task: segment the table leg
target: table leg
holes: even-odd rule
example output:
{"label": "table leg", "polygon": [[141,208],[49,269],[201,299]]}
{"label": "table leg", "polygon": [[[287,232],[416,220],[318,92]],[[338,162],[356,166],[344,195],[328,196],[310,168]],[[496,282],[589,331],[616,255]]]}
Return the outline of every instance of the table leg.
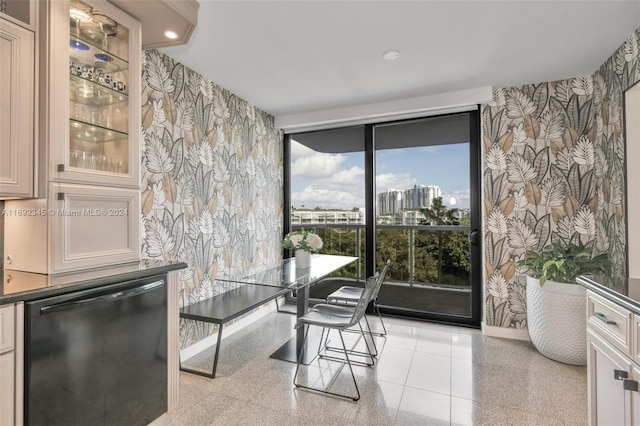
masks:
{"label": "table leg", "polygon": [[[297,319],[307,314],[308,310],[309,290],[309,286],[304,286],[297,290]],[[306,325],[297,329],[296,338],[296,356],[299,356],[303,346],[304,342],[305,333],[308,326]]]}
{"label": "table leg", "polygon": [[[297,363],[299,355],[304,343],[304,336],[307,325],[296,330],[296,335],[288,341],[275,352],[271,356],[271,358]],[[317,356],[317,349],[319,342],[319,337],[318,333],[310,333],[311,335],[307,337],[306,349],[301,363],[307,365]],[[297,318],[304,316],[308,311],[309,287],[305,285],[296,290],[297,304]]]}

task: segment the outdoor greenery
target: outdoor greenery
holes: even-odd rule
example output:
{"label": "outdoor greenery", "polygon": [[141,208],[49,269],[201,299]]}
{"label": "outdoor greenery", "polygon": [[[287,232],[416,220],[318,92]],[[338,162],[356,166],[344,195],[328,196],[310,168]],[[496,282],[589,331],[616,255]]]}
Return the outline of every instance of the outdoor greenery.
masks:
{"label": "outdoor greenery", "polygon": [[[387,281],[407,282],[411,281],[411,270],[413,266],[413,280],[416,285],[429,283],[462,286],[470,286],[470,245],[467,231],[437,231],[429,229],[428,225],[452,225],[469,226],[469,218],[458,219],[456,209],[450,209],[442,204],[442,200],[439,198],[434,200],[431,208],[421,210],[426,218],[425,223],[412,229],[400,228],[396,229],[392,226],[378,227],[376,234],[377,249],[376,258],[376,269],[380,270],[388,258],[393,262],[387,274]],[[364,277],[365,253],[365,233],[364,226],[350,228],[318,228],[317,232],[324,242],[322,253],[355,256],[359,256],[361,260],[359,275],[357,269],[358,265],[354,263],[337,272],[340,276]],[[359,236],[360,246],[357,250],[356,243]],[[410,246],[413,238],[413,248]],[[411,255],[412,249],[414,260]]]}
{"label": "outdoor greenery", "polygon": [[593,256],[593,249],[591,245],[573,244],[565,244],[557,242],[543,248],[539,251],[529,251],[524,259],[517,262],[518,266],[527,269],[529,274],[534,278],[538,278],[541,286],[548,280],[564,283],[575,283],[577,275],[603,274],[609,271],[611,264],[606,253]]}

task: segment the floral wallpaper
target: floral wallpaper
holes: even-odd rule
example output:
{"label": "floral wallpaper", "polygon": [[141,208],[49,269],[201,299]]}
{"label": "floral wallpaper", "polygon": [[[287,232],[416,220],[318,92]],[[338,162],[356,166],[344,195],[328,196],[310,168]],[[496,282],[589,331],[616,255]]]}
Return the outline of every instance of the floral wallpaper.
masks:
{"label": "floral wallpaper", "polygon": [[623,91],[640,78],[639,35],[636,31],[614,55],[593,74],[560,81],[495,90],[492,102],[482,107],[484,223],[485,324],[490,326],[526,328],[526,292],[525,277],[516,269],[516,262],[530,249],[537,250],[553,242],[593,244],[597,253],[607,252],[614,265],[614,275],[623,276],[626,271],[626,238],[623,112]]}
{"label": "floral wallpaper", "polygon": [[[186,305],[223,292],[229,289],[216,278],[239,276],[280,259],[282,252],[280,244],[283,218],[283,134],[274,127],[272,117],[167,56],[155,50],[146,50],[143,57],[142,126],[142,195],[141,234],[143,258],[184,261],[190,266],[181,272],[181,304]],[[180,332],[181,346],[185,347],[211,334],[216,326],[187,320],[181,322]]]}

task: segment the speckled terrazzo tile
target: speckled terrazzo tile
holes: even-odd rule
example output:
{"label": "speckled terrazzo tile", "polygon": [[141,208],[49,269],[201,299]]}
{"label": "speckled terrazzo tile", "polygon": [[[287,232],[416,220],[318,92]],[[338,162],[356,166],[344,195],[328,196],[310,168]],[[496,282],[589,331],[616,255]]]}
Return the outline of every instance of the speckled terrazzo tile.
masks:
{"label": "speckled terrazzo tile", "polygon": [[408,350],[412,351],[415,350],[417,344],[418,338],[417,336],[395,335],[387,335],[386,345],[387,348],[392,348]]}
{"label": "speckled terrazzo tile", "polygon": [[225,411],[225,416],[214,419],[210,426],[253,426],[257,425],[264,426],[292,426],[298,424],[297,419],[291,415],[284,414],[280,412],[268,409],[264,407],[248,403],[241,406],[237,406]]}
{"label": "speckled terrazzo tile", "polygon": [[[285,385],[280,385],[271,386],[267,388],[261,388],[256,391],[256,398],[253,399],[252,404],[256,405],[288,415],[309,418],[320,418],[324,415],[337,421],[341,419],[345,410],[352,401],[307,390],[296,388],[291,384]],[[330,407],[330,411],[326,412],[328,407]]]}
{"label": "speckled terrazzo tile", "polygon": [[449,425],[450,421],[450,397],[447,395],[416,389],[405,387],[395,421],[395,425]]}
{"label": "speckled terrazzo tile", "polygon": [[179,378],[179,395],[180,403],[184,402],[189,402],[195,399],[203,397],[202,392],[203,387],[209,386],[211,383],[211,379],[201,376],[181,371]]}
{"label": "speckled terrazzo tile", "polygon": [[205,426],[214,424],[219,419],[223,419],[227,417],[229,411],[233,412],[235,410],[246,405],[246,401],[243,401],[222,395],[217,395],[209,395],[201,400],[191,404],[180,404],[172,413],[173,425],[178,426]]}
{"label": "speckled terrazzo tile", "polygon": [[[375,338],[384,345],[374,367],[355,367],[354,372],[362,397],[358,402],[294,388],[292,382],[296,364],[270,359],[270,354],[293,334],[291,315],[273,313],[233,335],[222,346],[218,378],[210,379],[181,372],[179,415],[175,424],[274,424],[331,425],[448,424],[448,414],[452,413],[454,424],[495,424],[586,425],[586,368],[557,363],[541,356],[530,343],[486,337],[476,330],[396,319],[391,319],[390,335],[402,340],[416,338],[416,351],[388,347],[385,339]],[[437,340],[451,330],[451,392],[454,397],[405,386],[413,359],[430,353],[418,347],[422,341]],[[250,414],[241,419],[232,412],[228,412],[228,407],[253,407],[266,413],[256,419]],[[327,361],[318,361],[316,374],[324,370],[337,371]],[[344,375],[344,369],[340,385],[353,386],[349,375]],[[284,325],[285,332],[275,332],[279,324]],[[351,344],[358,335],[352,335],[347,338]],[[275,336],[284,336],[281,341],[273,341]],[[202,410],[202,406],[210,406],[212,411]],[[356,346],[362,346],[362,338]]]}
{"label": "speckled terrazzo tile", "polygon": [[451,391],[451,358],[437,355],[416,352],[413,357],[406,381],[406,386],[450,395]]}
{"label": "speckled terrazzo tile", "polygon": [[428,353],[432,354],[445,356],[449,357],[451,354],[451,339],[452,333],[448,330],[425,328],[420,330],[415,349],[418,352]]}
{"label": "speckled terrazzo tile", "polygon": [[452,389],[452,396],[468,399],[529,412],[538,413],[545,416],[557,417],[567,422],[581,422],[586,423],[587,407],[586,380],[564,379],[541,369],[517,368],[485,363],[475,363],[469,360],[452,359],[451,377]]}
{"label": "speckled terrazzo tile", "polygon": [[451,424],[457,426],[516,426],[560,426],[565,424],[561,419],[552,417],[544,416],[534,413],[520,411],[488,403],[483,403],[476,401],[452,397],[451,400]]}
{"label": "speckled terrazzo tile", "polygon": [[361,399],[347,408],[344,414],[345,424],[361,424],[374,425],[393,424],[402,396],[404,390],[403,386],[395,384],[383,382],[376,382],[368,380],[358,382],[361,394]]}
{"label": "speckled terrazzo tile", "polygon": [[379,380],[403,385],[405,384],[414,352],[408,350],[386,347],[384,352],[378,357],[375,368],[376,378]]}
{"label": "speckled terrazzo tile", "polygon": [[541,355],[535,348],[531,342],[497,338],[487,336],[452,333],[452,358],[472,360],[476,363],[491,363],[520,368],[523,366],[537,370],[541,369],[568,379],[581,379],[586,377],[586,367],[563,364],[549,359]]}

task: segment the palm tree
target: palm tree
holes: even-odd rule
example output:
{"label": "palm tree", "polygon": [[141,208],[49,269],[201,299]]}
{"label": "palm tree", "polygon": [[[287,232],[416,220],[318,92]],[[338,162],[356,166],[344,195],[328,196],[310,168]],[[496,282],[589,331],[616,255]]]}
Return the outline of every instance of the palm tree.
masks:
{"label": "palm tree", "polygon": [[[449,208],[443,205],[442,197],[437,197],[432,200],[431,207],[427,208],[421,209],[421,213],[426,217],[421,222],[422,225],[459,225],[458,212],[458,208]],[[435,231],[438,243],[438,261],[437,265],[438,273],[438,282],[442,284],[443,246],[449,240],[450,234],[446,231]]]}

